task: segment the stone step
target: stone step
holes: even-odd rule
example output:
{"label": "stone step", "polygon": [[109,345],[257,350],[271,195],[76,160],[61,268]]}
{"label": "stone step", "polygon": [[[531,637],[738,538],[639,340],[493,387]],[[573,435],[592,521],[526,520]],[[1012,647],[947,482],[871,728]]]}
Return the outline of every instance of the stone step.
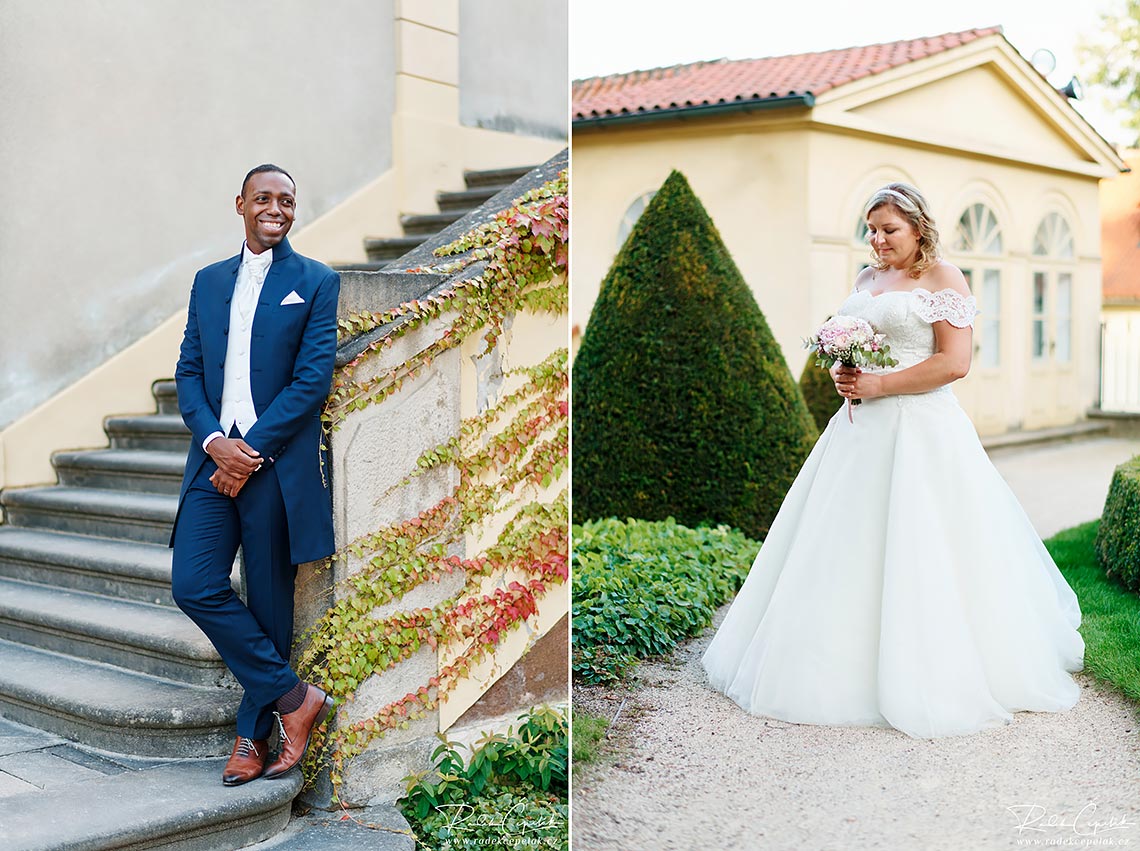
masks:
{"label": "stone step", "polygon": [[108,417],[104,422],[104,428],[110,439],[112,448],[125,449],[141,449],[177,452],[187,452],[190,444],[190,433],[180,416],[172,414],[113,417]]}
{"label": "stone step", "polygon": [[179,415],[176,385],[174,379],[163,379],[153,383],[152,392],[156,400],[158,413]]}
{"label": "stone step", "polygon": [[231,687],[236,685],[210,642],[192,621],[175,608],[110,598],[84,592],[70,591],[12,579],[0,579],[0,638],[30,646],[114,665],[133,671],[199,685]]}
{"label": "stone step", "polygon": [[240,690],[203,687],[129,671],[113,666],[0,639],[0,714],[13,721],[35,727],[100,750],[143,757],[182,758],[226,755],[232,747]]}
{"label": "stone step", "polygon": [[1107,436],[1111,430],[1109,424],[1103,421],[1081,421],[1070,425],[1032,430],[1019,430],[982,438],[981,443],[988,453],[996,450],[1013,449],[1031,445],[1066,442],[1100,436]]}
{"label": "stone step", "polygon": [[534,169],[536,165],[484,170],[464,170],[465,185],[470,189],[478,187],[495,186],[502,189],[518,180]]}
{"label": "stone step", "polygon": [[412,236],[390,238],[370,237],[364,239],[364,246],[369,261],[391,261],[397,259],[426,241],[426,236]]}
{"label": "stone step", "polygon": [[400,220],[405,236],[421,236],[428,237],[437,233],[452,224],[464,215],[466,211],[451,211],[432,214],[408,215],[401,215]]}
{"label": "stone step", "polygon": [[7,489],[0,494],[0,502],[4,507],[8,522],[14,526],[55,530],[70,533],[161,544],[168,543],[177,508],[178,496],[59,486]]}
{"label": "stone step", "polygon": [[230,851],[273,837],[288,825],[292,802],[304,782],[298,770],[272,780],[259,780],[229,788],[220,781],[225,759],[186,760],[0,798],[0,826],[6,847],[23,851],[51,851],[55,849],[82,849],[86,851],[132,851],[161,848],[165,851]]}
{"label": "stone step", "polygon": [[459,191],[441,191],[437,193],[437,205],[441,212],[458,211],[465,214],[487,201],[507,184],[490,184],[490,185]]}
{"label": "stone step", "polygon": [[58,452],[53,455],[52,462],[56,469],[60,485],[174,495],[179,493],[186,457],[185,452],[133,449],[103,449],[97,450]]}
{"label": "stone step", "polygon": [[46,530],[0,525],[0,576],[4,577],[164,606],[174,606],[170,591],[171,551],[166,545],[89,537]]}

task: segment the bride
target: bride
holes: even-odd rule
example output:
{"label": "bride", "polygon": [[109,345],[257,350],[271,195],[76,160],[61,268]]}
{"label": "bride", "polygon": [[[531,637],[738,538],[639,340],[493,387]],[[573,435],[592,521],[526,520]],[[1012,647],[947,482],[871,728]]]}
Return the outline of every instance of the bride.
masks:
{"label": "bride", "polygon": [[1080,690],[1069,674],[1084,665],[1079,604],[1013,494],[990,462],[949,385],[969,371],[976,303],[960,270],[939,258],[938,234],[923,196],[909,184],[892,183],[876,192],[865,208],[874,265],[862,271],[839,313],[863,318],[886,337],[898,366],[860,370],[836,366],[831,372],[838,393],[847,400],[861,400],[850,422],[845,409],[833,416],[793,483],[746,580],[701,661],[712,685],[751,713],[798,723],[890,726],[917,738],[961,735],[1011,722],[1013,711],[1066,711],[1076,703]]}

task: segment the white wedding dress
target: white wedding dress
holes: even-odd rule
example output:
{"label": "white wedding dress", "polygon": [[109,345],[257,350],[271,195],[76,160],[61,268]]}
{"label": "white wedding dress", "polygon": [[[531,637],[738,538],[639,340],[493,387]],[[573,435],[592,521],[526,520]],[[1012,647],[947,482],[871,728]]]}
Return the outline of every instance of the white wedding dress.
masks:
{"label": "white wedding dress", "polygon": [[[747,578],[702,659],[711,684],[751,713],[808,724],[890,726],[916,737],[960,735],[1011,722],[1013,711],[1064,711],[1076,704],[1080,690],[1068,672],[1082,670],[1084,648],[1078,603],[1012,492],[988,459],[966,414],[948,385],[927,393],[874,398],[854,407],[852,424],[845,405],[833,416],[790,488]],[[951,290],[916,289],[879,294],[854,290],[838,312],[864,318],[886,336],[899,370],[919,363],[934,352],[933,322],[944,319],[961,328],[974,322],[976,302]]]}

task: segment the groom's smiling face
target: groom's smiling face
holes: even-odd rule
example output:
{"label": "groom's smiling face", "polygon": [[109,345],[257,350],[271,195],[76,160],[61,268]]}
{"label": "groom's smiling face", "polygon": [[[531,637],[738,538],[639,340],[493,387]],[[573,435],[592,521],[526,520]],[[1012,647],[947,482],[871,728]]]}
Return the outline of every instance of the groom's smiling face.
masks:
{"label": "groom's smiling face", "polygon": [[296,205],[294,183],[282,172],[269,171],[257,173],[251,176],[242,194],[236,200],[237,213],[244,218],[247,244],[252,252],[259,253],[280,243],[293,224]]}

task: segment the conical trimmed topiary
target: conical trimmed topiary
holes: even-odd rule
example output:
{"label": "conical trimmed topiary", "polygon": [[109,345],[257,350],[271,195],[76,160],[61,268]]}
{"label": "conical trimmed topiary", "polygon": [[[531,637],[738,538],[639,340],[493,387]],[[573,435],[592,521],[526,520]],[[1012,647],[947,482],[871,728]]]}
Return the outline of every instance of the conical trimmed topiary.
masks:
{"label": "conical trimmed topiary", "polygon": [[812,417],[818,429],[822,431],[835,413],[845,401],[838,394],[829,372],[815,364],[815,355],[811,354],[800,377],[799,386]]}
{"label": "conical trimmed topiary", "polygon": [[764,536],[817,434],[801,393],[754,298],[712,222],[682,175],[674,170],[641,216],[604,279],[573,367],[573,510],[575,523],[612,516],[656,520],[673,517],[682,524],[727,523],[756,538]]}

